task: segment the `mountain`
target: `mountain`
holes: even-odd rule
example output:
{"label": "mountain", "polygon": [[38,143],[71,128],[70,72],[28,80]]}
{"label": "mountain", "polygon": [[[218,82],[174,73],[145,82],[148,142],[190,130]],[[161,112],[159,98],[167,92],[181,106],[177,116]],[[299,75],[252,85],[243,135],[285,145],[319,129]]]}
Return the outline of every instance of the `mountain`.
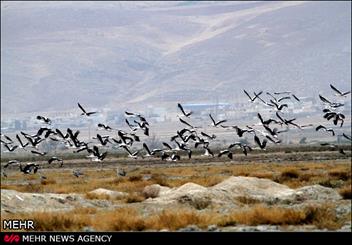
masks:
{"label": "mountain", "polygon": [[244,98],[243,88],[251,91],[264,90],[292,90],[299,96],[317,96],[318,92],[330,94],[329,82],[344,91],[351,89],[351,2],[219,2],[215,1],[197,2],[136,2],[35,2],[29,3],[1,2],[1,113],[10,113],[63,110],[75,107],[78,101],[89,107],[132,108],[143,108],[147,105],[169,106],[179,102],[207,102],[219,99],[233,103]]}

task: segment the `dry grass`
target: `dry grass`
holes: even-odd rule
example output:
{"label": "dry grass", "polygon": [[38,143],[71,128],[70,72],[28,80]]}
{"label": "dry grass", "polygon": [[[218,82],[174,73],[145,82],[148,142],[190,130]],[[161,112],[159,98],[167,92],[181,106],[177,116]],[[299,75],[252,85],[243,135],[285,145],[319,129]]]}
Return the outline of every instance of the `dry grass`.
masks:
{"label": "dry grass", "polygon": [[147,220],[147,224],[154,229],[158,230],[163,229],[176,230],[193,224],[199,226],[200,228],[204,228],[212,222],[214,216],[207,214],[200,214],[196,212],[188,210],[181,210],[183,209],[174,211],[168,210],[163,211],[159,214],[154,216]]}
{"label": "dry grass", "polygon": [[64,213],[44,213],[40,212],[28,214],[5,215],[2,219],[16,218],[19,219],[34,219],[36,231],[80,231],[84,226],[89,226],[98,231],[139,231],[151,229],[156,230],[167,229],[172,231],[194,224],[201,228],[214,224],[221,227],[242,224],[255,226],[263,224],[274,225],[302,225],[309,224],[314,225],[320,229],[325,229],[334,230],[340,228],[347,219],[347,217],[338,220],[334,209],[330,206],[310,206],[299,210],[268,206],[261,204],[256,204],[252,207],[247,209],[226,214],[220,214],[212,211],[202,212],[181,208],[167,209],[157,213],[147,215],[142,213],[142,210],[134,208],[120,208],[110,211],[101,211],[91,208],[82,208]]}
{"label": "dry grass", "polygon": [[250,204],[256,204],[260,203],[260,201],[256,199],[246,196],[240,196],[236,198],[236,200],[243,204],[249,205]]}
{"label": "dry grass", "polygon": [[269,207],[259,204],[245,211],[232,213],[218,223],[219,226],[225,226],[237,224],[256,225],[266,224],[273,225],[298,225],[311,224],[315,226],[320,229],[324,229],[335,230],[341,227],[346,220],[347,219],[338,220],[336,214],[334,210],[331,206],[310,206],[305,208],[301,210],[297,210],[285,208],[273,207]]}
{"label": "dry grass", "polygon": [[328,175],[332,178],[343,180],[345,181],[351,178],[351,171],[343,170],[339,170],[339,169],[337,170],[333,170],[329,171]]}
{"label": "dry grass", "polygon": [[112,199],[111,196],[110,196],[106,194],[101,194],[93,193],[87,192],[89,193],[86,193],[84,197],[87,199],[94,200],[92,199],[106,200],[110,200]]}
{"label": "dry grass", "polygon": [[351,190],[352,186],[351,185],[347,185],[339,189],[339,194],[345,199],[352,199],[352,188]]}
{"label": "dry grass", "polygon": [[142,194],[144,193],[132,193],[130,194],[123,200],[127,203],[132,203],[141,202],[145,200],[146,199],[144,195]]}
{"label": "dry grass", "polygon": [[130,208],[120,208],[113,211],[105,211],[96,216],[93,221],[92,227],[97,230],[104,231],[140,231],[146,229],[145,220],[142,215],[140,215],[136,209]]}
{"label": "dry grass", "polygon": [[235,212],[230,215],[225,219],[220,222],[219,226],[226,226],[235,224],[258,225],[264,224],[275,225],[292,225],[303,224],[305,220],[306,216],[304,211],[300,210],[296,210],[288,209],[273,207],[267,207],[261,204],[259,204],[254,206],[254,207],[242,212]]}
{"label": "dry grass", "polygon": [[128,181],[132,182],[137,181],[141,181],[142,180],[142,176],[140,175],[133,175],[129,177],[128,176]]}
{"label": "dry grass", "polygon": [[[63,193],[86,193],[98,188],[103,188],[130,193],[142,192],[145,186],[156,184],[171,187],[178,187],[186,183],[191,182],[207,187],[216,185],[230,176],[247,176],[270,179],[293,188],[297,188],[308,185],[319,184],[329,187],[336,188],[340,188],[348,183],[351,179],[351,172],[350,163],[348,159],[343,160],[324,162],[298,162],[292,163],[286,162],[280,163],[243,163],[231,165],[193,166],[188,166],[158,167],[150,166],[146,169],[141,168],[137,168],[126,177],[117,178],[115,172],[108,169],[89,169],[83,170],[85,175],[79,178],[75,178],[70,170],[56,171],[50,171],[43,173],[48,179],[41,181],[38,175],[25,176],[17,172],[11,173],[7,179],[2,179],[2,184],[1,188],[12,189],[24,192],[33,192],[40,193],[44,192]],[[144,174],[150,174],[152,179],[146,180],[143,179]],[[17,185],[16,181],[26,182],[31,184]]]}
{"label": "dry grass", "polygon": [[326,205],[321,207],[317,206],[311,206],[306,208],[305,211],[305,223],[312,224],[316,226],[316,227],[320,229],[324,229],[326,228],[330,230],[334,230],[340,228],[345,220],[338,220],[336,216],[336,213],[333,207]]}

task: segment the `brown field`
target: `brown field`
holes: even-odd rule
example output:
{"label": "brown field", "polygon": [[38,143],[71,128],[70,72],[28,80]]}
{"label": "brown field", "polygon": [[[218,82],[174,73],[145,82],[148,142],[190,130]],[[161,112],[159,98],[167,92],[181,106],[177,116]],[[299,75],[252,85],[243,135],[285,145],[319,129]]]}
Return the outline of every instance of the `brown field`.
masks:
{"label": "brown field", "polygon": [[[117,231],[126,230],[141,231],[167,229],[173,231],[191,224],[195,224],[201,228],[205,228],[209,225],[214,224],[220,227],[232,226],[242,224],[251,226],[264,224],[285,226],[290,225],[313,225],[320,229],[334,230],[340,228],[344,222],[352,220],[350,216],[337,217],[335,210],[331,205],[309,205],[301,209],[290,209],[272,206],[244,197],[238,199],[247,209],[239,211],[233,210],[229,213],[223,214],[207,209],[200,212],[195,209],[188,209],[183,207],[164,209],[160,212],[144,213],[135,204],[141,203],[146,198],[143,192],[144,187],[153,184],[158,184],[170,187],[177,187],[189,182],[195,183],[207,187],[215,185],[231,176],[247,176],[270,179],[278,183],[294,188],[317,184],[336,189],[344,199],[351,199],[351,158],[344,159],[313,161],[290,161],[265,163],[261,162],[227,162],[212,164],[186,164],[169,166],[165,164],[151,165],[118,166],[127,170],[128,175],[124,177],[117,177],[115,168],[110,166],[102,169],[98,166],[94,168],[80,168],[85,175],[79,178],[73,177],[71,168],[55,169],[42,169],[41,173],[48,178],[41,181],[39,175],[33,175],[25,176],[17,171],[10,172],[6,179],[2,177],[1,188],[16,190],[22,192],[51,193],[82,193],[86,199],[104,199],[125,205],[133,205],[111,210],[104,210],[92,208],[80,208],[76,210],[67,212],[49,212],[6,214],[2,215],[1,219],[14,218],[30,218],[35,220],[37,230],[50,231],[78,231],[87,226],[99,231]],[[103,188],[129,193],[125,197],[112,199],[106,195],[99,195],[87,193],[98,188]]]}

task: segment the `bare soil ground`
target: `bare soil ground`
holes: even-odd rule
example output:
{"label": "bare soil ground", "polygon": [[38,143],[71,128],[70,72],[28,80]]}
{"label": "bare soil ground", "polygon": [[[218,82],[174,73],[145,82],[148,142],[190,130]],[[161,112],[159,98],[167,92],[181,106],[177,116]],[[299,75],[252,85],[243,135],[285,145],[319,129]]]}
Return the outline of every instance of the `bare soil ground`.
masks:
{"label": "bare soil ground", "polygon": [[[1,177],[1,219],[16,218],[34,218],[36,230],[73,231],[85,230],[110,231],[119,231],[123,230],[136,231],[168,230],[175,231],[265,231],[272,230],[279,231],[344,230],[351,231],[351,152],[347,151],[346,156],[333,151],[297,152],[284,151],[261,154],[252,154],[245,156],[238,154],[231,161],[226,158],[211,158],[196,156],[190,160],[184,160],[177,162],[162,162],[158,159],[148,159],[134,160],[122,158],[109,158],[103,165],[92,163],[85,159],[66,160],[63,168],[53,165],[44,164],[36,175],[24,175],[18,171],[18,167],[12,167],[7,170],[7,178]],[[248,189],[239,193],[244,187],[237,184],[238,179],[225,185],[234,176],[255,177],[241,180],[242,185],[248,180]],[[78,178],[72,175],[72,170],[78,168],[85,174]],[[116,169],[124,169],[128,174],[124,177],[116,175]],[[265,189],[261,180],[267,180]],[[107,189],[94,192],[98,188]],[[40,179],[41,174],[47,179]],[[280,195],[275,192],[280,188]],[[276,199],[270,199],[276,195]]]}

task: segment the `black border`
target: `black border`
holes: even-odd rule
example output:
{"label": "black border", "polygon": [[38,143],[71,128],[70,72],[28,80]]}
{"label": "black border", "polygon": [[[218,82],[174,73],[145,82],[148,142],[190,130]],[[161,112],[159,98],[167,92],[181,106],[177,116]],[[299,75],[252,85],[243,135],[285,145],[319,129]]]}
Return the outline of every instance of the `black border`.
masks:
{"label": "black border", "polygon": [[[79,235],[112,235],[110,242],[106,242],[101,244],[126,244],[125,242],[140,244],[139,242],[145,244],[150,242],[164,244],[172,243],[189,242],[196,245],[200,242],[215,244],[228,240],[232,244],[249,244],[252,242],[259,242],[259,244],[270,242],[270,244],[277,243],[277,244],[290,243],[309,242],[313,244],[342,242],[346,245],[349,240],[349,245],[352,241],[352,232],[0,232],[0,244],[34,244],[45,243],[43,242],[16,242],[8,243],[4,242],[5,235],[9,235],[13,234],[22,237],[22,235],[33,235],[40,236],[44,235],[49,242],[49,235],[74,235],[76,241]],[[71,244],[77,242],[55,242],[62,244]],[[86,244],[91,242],[81,242],[77,244]],[[54,242],[50,242],[50,244],[55,244]]]}

